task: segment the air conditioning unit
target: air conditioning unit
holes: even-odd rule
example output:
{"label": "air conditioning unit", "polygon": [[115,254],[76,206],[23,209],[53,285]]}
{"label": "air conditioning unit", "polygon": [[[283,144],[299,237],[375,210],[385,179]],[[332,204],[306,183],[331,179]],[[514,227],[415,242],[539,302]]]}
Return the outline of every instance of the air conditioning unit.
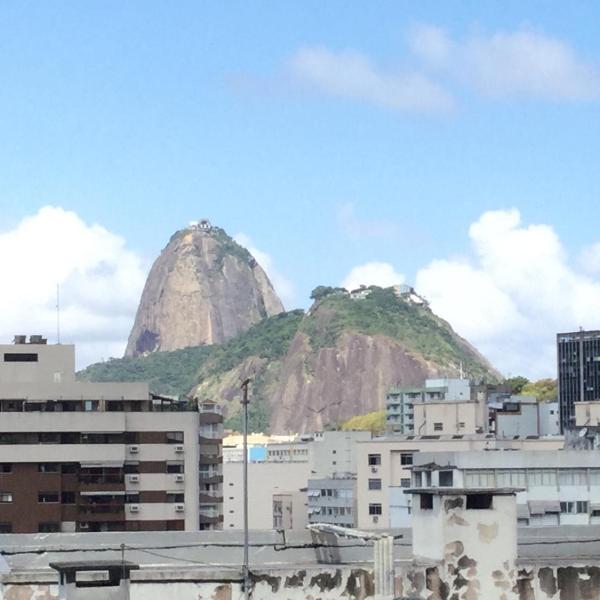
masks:
{"label": "air conditioning unit", "polygon": [[379,516],[373,516],[373,520],[372,518],[373,523],[378,523],[379,518],[377,517]]}
{"label": "air conditioning unit", "polygon": [[180,453],[184,453],[184,445],[176,445],[175,448],[175,453],[182,454]]}
{"label": "air conditioning unit", "polygon": [[129,511],[132,513],[138,513],[140,509],[139,505],[135,504],[131,504],[130,506],[129,504]]}
{"label": "air conditioning unit", "polygon": [[138,483],[139,481],[139,475],[137,474],[132,474],[128,475],[128,481],[131,483]]}
{"label": "air conditioning unit", "polygon": [[130,445],[128,449],[129,453],[132,454],[138,454],[139,452],[139,446],[137,445]]}
{"label": "air conditioning unit", "polygon": [[185,512],[185,505],[183,504],[176,504],[175,507],[175,512],[182,513],[180,512]]}
{"label": "air conditioning unit", "polygon": [[375,473],[374,474],[378,473],[378,468],[374,466],[372,466],[371,469],[371,473]]}
{"label": "air conditioning unit", "polygon": [[179,483],[183,483],[185,481],[185,477],[184,474],[176,474],[175,479],[175,481]]}
{"label": "air conditioning unit", "polygon": [[79,525],[79,530],[85,530],[89,529],[89,523],[87,522],[80,522]]}

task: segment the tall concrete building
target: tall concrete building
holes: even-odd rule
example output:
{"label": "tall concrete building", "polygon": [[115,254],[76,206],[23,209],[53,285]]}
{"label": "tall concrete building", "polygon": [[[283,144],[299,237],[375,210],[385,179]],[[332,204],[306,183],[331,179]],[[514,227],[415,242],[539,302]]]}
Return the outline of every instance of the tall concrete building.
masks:
{"label": "tall concrete building", "polygon": [[77,381],[75,377],[75,350],[73,345],[47,345],[42,336],[16,336],[14,345],[0,345],[0,531],[18,533],[96,531],[197,530],[219,528],[222,523],[222,479],[221,460],[222,416],[213,404],[207,403],[193,408],[168,398],[151,395],[146,383],[94,383]]}
{"label": "tall concrete building", "polygon": [[575,404],[579,402],[600,400],[600,331],[581,331],[575,332],[557,334],[558,384],[558,389],[561,423],[561,431],[572,428],[575,424]]}

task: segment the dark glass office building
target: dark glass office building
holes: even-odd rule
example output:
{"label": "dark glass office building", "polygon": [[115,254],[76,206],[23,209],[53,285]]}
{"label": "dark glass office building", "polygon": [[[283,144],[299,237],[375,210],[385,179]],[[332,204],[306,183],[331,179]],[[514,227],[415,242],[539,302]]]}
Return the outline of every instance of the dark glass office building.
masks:
{"label": "dark glass office building", "polygon": [[561,431],[573,427],[575,420],[575,402],[585,401],[600,400],[600,331],[581,331],[569,333],[561,333],[557,335],[558,381],[558,389],[561,423]]}

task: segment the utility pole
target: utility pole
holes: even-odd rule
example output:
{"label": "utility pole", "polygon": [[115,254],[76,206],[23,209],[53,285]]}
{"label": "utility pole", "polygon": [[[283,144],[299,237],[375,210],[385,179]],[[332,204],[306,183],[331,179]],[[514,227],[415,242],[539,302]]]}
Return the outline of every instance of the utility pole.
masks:
{"label": "utility pole", "polygon": [[248,406],[249,402],[248,395],[248,387],[250,383],[250,378],[247,378],[241,383],[242,397],[241,403],[243,408],[243,505],[244,527],[243,573],[244,600],[249,600],[249,540],[248,517],[248,450],[247,446],[248,426]]}

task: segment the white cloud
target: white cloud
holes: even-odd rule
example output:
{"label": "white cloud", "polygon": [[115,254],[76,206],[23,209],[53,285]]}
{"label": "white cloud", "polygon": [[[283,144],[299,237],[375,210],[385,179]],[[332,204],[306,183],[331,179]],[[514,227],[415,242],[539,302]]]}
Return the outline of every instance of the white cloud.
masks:
{"label": "white cloud", "polygon": [[355,51],[334,52],[322,47],[307,47],[298,50],[288,64],[293,76],[300,81],[311,86],[321,92],[332,96],[360,101],[383,108],[400,111],[435,112],[451,110],[453,106],[453,98],[444,88],[420,72],[408,72],[388,71],[375,65],[367,56]]}
{"label": "white cloud", "polygon": [[48,337],[51,342],[56,341],[56,285],[60,285],[61,309],[61,342],[77,344],[78,365],[84,365],[102,358],[122,355],[145,279],[145,268],[138,256],[126,247],[122,238],[97,225],[88,225],[75,214],[57,207],[46,206],[33,215],[23,219],[14,229],[0,233],[0,279],[3,283],[3,292],[0,296],[0,338],[8,343],[14,334],[39,333]]}
{"label": "white cloud", "polygon": [[382,287],[388,287],[403,283],[405,279],[403,275],[396,272],[394,268],[391,264],[383,262],[370,262],[355,267],[347,274],[342,283],[341,286],[349,290],[355,289],[363,285],[374,285]]}
{"label": "white cloud", "polygon": [[428,66],[443,70],[448,75],[471,86],[484,95],[495,97],[526,97],[553,100],[589,101],[600,99],[600,70],[597,65],[589,63],[577,56],[575,50],[562,40],[530,30],[519,30],[511,32],[499,32],[488,35],[473,35],[461,40],[452,38],[441,28],[430,25],[421,25],[413,28],[409,40],[410,46],[415,56],[421,59]]}
{"label": "white cloud", "polygon": [[570,264],[560,240],[552,228],[546,225],[523,225],[519,211],[511,210],[486,212],[468,229],[475,255],[470,259],[436,260],[418,272],[415,287],[430,301],[433,310],[448,321],[505,373],[522,374],[532,377],[555,376],[555,336],[557,332],[575,330],[579,327],[597,328],[600,302],[600,281],[592,279],[579,268]]}
{"label": "white cloud", "polygon": [[293,283],[278,271],[271,256],[267,253],[258,249],[249,236],[243,233],[239,233],[234,236],[235,241],[246,248],[254,257],[267,274],[274,288],[285,307],[291,306],[295,301],[295,291]]}

